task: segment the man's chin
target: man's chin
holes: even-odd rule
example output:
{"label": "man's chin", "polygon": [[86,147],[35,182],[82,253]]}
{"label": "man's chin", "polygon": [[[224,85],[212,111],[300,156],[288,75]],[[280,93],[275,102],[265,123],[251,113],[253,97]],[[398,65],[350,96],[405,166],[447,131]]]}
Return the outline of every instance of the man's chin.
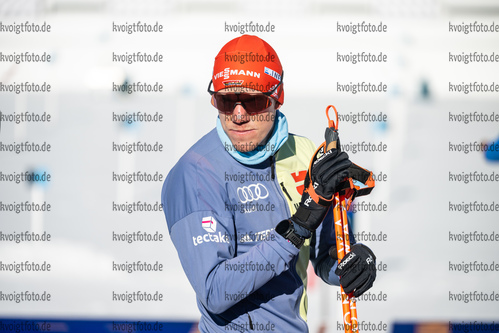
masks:
{"label": "man's chin", "polygon": [[249,152],[255,149],[256,149],[256,145],[252,142],[236,142],[238,143],[233,143],[234,148],[238,151],[244,153]]}

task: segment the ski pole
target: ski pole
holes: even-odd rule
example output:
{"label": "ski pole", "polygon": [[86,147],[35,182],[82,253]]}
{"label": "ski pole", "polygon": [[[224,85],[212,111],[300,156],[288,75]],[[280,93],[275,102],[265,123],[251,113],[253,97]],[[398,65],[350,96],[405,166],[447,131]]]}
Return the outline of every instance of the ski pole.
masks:
{"label": "ski pole", "polygon": [[[345,255],[350,252],[349,231],[346,210],[345,194],[340,195],[340,191],[334,194],[333,207],[333,214],[335,230],[337,255],[338,259],[338,263],[342,260]],[[352,294],[348,296],[340,285],[343,315],[343,321],[345,332],[346,333],[358,332],[358,323],[356,305],[356,301]],[[328,121],[328,126],[331,130],[326,130],[326,142],[325,140],[326,152],[330,149],[341,149],[338,145],[338,114],[336,108],[331,105],[326,108],[326,114]],[[329,110],[331,107],[334,109],[336,117],[336,122],[335,122],[329,118]]]}
{"label": "ski pole", "polygon": [[[345,202],[345,196],[336,194],[334,195],[335,201],[334,206],[337,213],[335,218],[335,229],[337,249],[338,264],[346,254],[350,252],[349,230],[347,216],[347,210]],[[347,295],[344,291],[342,286],[341,291],[344,318],[345,332],[358,332],[358,321],[356,304],[356,300],[352,293]],[[337,244],[341,242],[343,244]]]}
{"label": "ski pole", "polygon": [[[338,190],[331,199],[324,198],[316,193],[312,183],[309,184],[306,190],[315,202],[320,203],[331,202],[333,207],[333,214],[336,243],[337,258],[339,263],[350,250],[349,230],[347,216],[347,211],[352,202],[356,197],[370,194],[375,185],[372,172],[352,163],[348,170],[350,177],[341,183]],[[324,154],[331,149],[340,149],[338,138],[338,113],[336,109],[333,105],[329,105],[326,109],[326,114],[328,121],[328,127],[326,128],[325,141],[317,149],[310,162],[308,173],[312,175],[312,168],[319,155]],[[359,333],[356,303],[356,299],[353,296],[353,292],[348,295],[344,292],[343,287],[340,286],[342,300],[343,320],[345,333]],[[330,119],[328,111],[331,107],[335,110],[336,122]]]}

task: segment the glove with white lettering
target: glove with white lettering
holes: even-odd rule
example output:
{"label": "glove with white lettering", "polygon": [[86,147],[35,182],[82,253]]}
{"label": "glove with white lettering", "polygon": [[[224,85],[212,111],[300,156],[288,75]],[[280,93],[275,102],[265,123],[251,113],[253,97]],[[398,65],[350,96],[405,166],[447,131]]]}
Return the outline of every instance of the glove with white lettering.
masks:
{"label": "glove with white lettering", "polygon": [[[340,277],[340,283],[347,295],[353,292],[354,297],[358,297],[371,288],[376,278],[376,257],[370,248],[363,244],[357,243],[352,246],[350,252],[340,261],[334,273]],[[329,255],[335,260],[337,260],[337,251],[335,246],[330,248]]]}
{"label": "glove with white lettering", "polygon": [[[338,192],[338,186],[349,174],[348,169],[352,164],[345,152],[341,152],[337,149],[329,149],[326,153],[316,160],[311,169],[311,177],[308,170],[304,182],[304,188],[307,189],[311,181],[317,195],[326,199],[330,200],[334,193]],[[296,212],[290,219],[293,223],[297,234],[305,238],[309,238],[312,231],[318,228],[325,216],[331,204],[331,201],[320,200],[316,203],[308,192],[304,190],[299,207]]]}

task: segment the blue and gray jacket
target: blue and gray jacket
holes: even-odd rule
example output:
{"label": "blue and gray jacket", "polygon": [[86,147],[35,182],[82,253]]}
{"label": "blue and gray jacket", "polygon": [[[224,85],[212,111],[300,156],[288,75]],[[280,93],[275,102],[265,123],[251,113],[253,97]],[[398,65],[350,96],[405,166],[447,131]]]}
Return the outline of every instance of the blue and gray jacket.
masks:
{"label": "blue and gray jacket", "polygon": [[335,245],[334,229],[331,209],[322,224],[300,250],[274,231],[275,226],[281,221],[290,217],[298,207],[303,189],[303,183],[310,159],[315,151],[314,144],[306,138],[290,134],[287,140],[271,158],[257,165],[247,166],[234,159],[227,151],[218,136],[216,130],[212,130],[191,147],[172,169],[165,180],[162,191],[162,201],[170,235],[178,254],[185,273],[197,296],[197,303],[202,315],[199,325],[200,332],[218,332],[237,331],[241,332],[270,331],[291,333],[308,331],[306,320],[307,304],[306,284],[307,280],[306,270],[310,259],[317,275],[329,284],[339,285],[338,277],[333,273],[337,263],[328,256],[328,250]]}

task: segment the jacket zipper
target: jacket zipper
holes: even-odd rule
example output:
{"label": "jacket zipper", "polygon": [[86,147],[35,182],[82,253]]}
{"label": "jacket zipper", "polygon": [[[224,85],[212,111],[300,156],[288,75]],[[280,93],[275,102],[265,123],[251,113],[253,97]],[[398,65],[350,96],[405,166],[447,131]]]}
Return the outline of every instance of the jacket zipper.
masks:
{"label": "jacket zipper", "polygon": [[248,314],[249,322],[249,326],[251,330],[254,330],[253,324],[250,316],[248,312],[247,316]]}
{"label": "jacket zipper", "polygon": [[[276,191],[283,201],[284,205],[285,213],[286,215],[290,216],[290,211],[288,205],[288,204],[284,195],[284,190],[280,190],[279,187],[279,182],[278,178],[276,181],[275,170],[275,158],[273,154],[270,158],[271,158],[271,176],[272,182],[274,185]],[[289,192],[285,194],[289,197]]]}
{"label": "jacket zipper", "polygon": [[274,155],[272,155],[271,158],[271,179],[274,180],[275,178],[275,166]]}
{"label": "jacket zipper", "polygon": [[292,201],[292,199],[290,195],[284,185],[284,182],[281,182],[280,184],[282,188],[284,193],[286,194],[290,201]]}

